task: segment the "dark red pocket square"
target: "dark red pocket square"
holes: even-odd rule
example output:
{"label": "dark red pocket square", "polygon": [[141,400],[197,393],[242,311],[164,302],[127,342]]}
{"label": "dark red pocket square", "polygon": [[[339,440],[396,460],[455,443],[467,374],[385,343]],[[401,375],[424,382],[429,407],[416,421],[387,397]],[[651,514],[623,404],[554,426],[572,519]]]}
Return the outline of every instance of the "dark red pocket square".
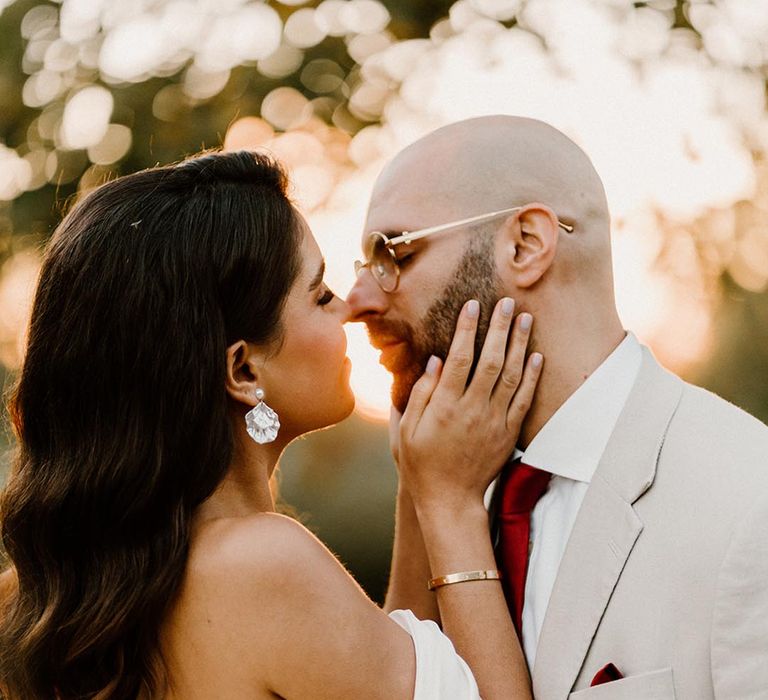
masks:
{"label": "dark red pocket square", "polygon": [[591,687],[622,679],[624,677],[613,663],[609,663],[597,673],[591,683]]}

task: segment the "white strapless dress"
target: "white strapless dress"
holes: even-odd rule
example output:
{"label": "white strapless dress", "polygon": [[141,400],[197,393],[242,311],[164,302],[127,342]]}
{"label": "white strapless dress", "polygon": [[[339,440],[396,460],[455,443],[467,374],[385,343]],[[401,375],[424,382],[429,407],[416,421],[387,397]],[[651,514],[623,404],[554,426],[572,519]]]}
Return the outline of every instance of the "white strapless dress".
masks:
{"label": "white strapless dress", "polygon": [[388,615],[409,633],[413,640],[416,659],[416,676],[414,700],[481,700],[476,682],[471,671],[466,663],[457,653],[451,641],[441,631],[435,622],[419,620],[410,610],[395,610]]}

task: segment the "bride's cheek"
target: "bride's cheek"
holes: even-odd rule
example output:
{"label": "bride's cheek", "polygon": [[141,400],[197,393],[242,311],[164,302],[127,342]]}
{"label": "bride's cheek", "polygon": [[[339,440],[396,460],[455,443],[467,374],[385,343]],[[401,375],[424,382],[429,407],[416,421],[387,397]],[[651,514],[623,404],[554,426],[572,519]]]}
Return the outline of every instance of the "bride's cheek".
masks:
{"label": "bride's cheek", "polygon": [[347,349],[347,338],[342,325],[336,321],[326,329],[324,345],[328,354],[327,361],[343,364],[345,361]]}
{"label": "bride's cheek", "polygon": [[326,378],[326,382],[331,381],[338,376],[339,371],[345,362],[346,352],[346,337],[342,330],[340,335],[333,329],[322,329],[320,332],[309,334],[304,338],[304,342],[297,349],[297,358],[300,362],[304,363],[313,379],[313,384],[317,383],[319,376]]}

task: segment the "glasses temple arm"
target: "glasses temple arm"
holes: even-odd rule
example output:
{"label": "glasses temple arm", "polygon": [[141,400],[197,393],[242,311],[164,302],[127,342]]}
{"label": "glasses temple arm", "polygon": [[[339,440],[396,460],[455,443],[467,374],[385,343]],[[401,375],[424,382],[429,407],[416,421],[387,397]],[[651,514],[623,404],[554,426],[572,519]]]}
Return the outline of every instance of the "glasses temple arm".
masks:
{"label": "glasses temple arm", "polygon": [[[492,219],[499,216],[509,214],[515,211],[519,211],[523,207],[514,207],[509,209],[501,210],[471,217],[447,224],[439,225],[411,232],[405,231],[399,236],[389,239],[386,245],[390,248],[401,243],[409,243],[439,232],[445,231]],[[569,233],[573,231],[573,226],[563,223],[558,218],[557,225]]]}

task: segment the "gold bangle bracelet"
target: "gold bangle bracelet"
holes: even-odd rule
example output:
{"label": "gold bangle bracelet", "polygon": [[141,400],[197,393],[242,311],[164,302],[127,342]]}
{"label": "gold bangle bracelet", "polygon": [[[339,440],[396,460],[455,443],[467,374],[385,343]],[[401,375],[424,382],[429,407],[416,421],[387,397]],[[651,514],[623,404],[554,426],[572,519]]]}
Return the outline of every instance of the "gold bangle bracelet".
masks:
{"label": "gold bangle bracelet", "polygon": [[454,573],[443,576],[430,579],[427,584],[430,591],[440,587],[452,584],[471,581],[488,580],[501,580],[501,572],[497,570],[476,570],[470,571]]}

